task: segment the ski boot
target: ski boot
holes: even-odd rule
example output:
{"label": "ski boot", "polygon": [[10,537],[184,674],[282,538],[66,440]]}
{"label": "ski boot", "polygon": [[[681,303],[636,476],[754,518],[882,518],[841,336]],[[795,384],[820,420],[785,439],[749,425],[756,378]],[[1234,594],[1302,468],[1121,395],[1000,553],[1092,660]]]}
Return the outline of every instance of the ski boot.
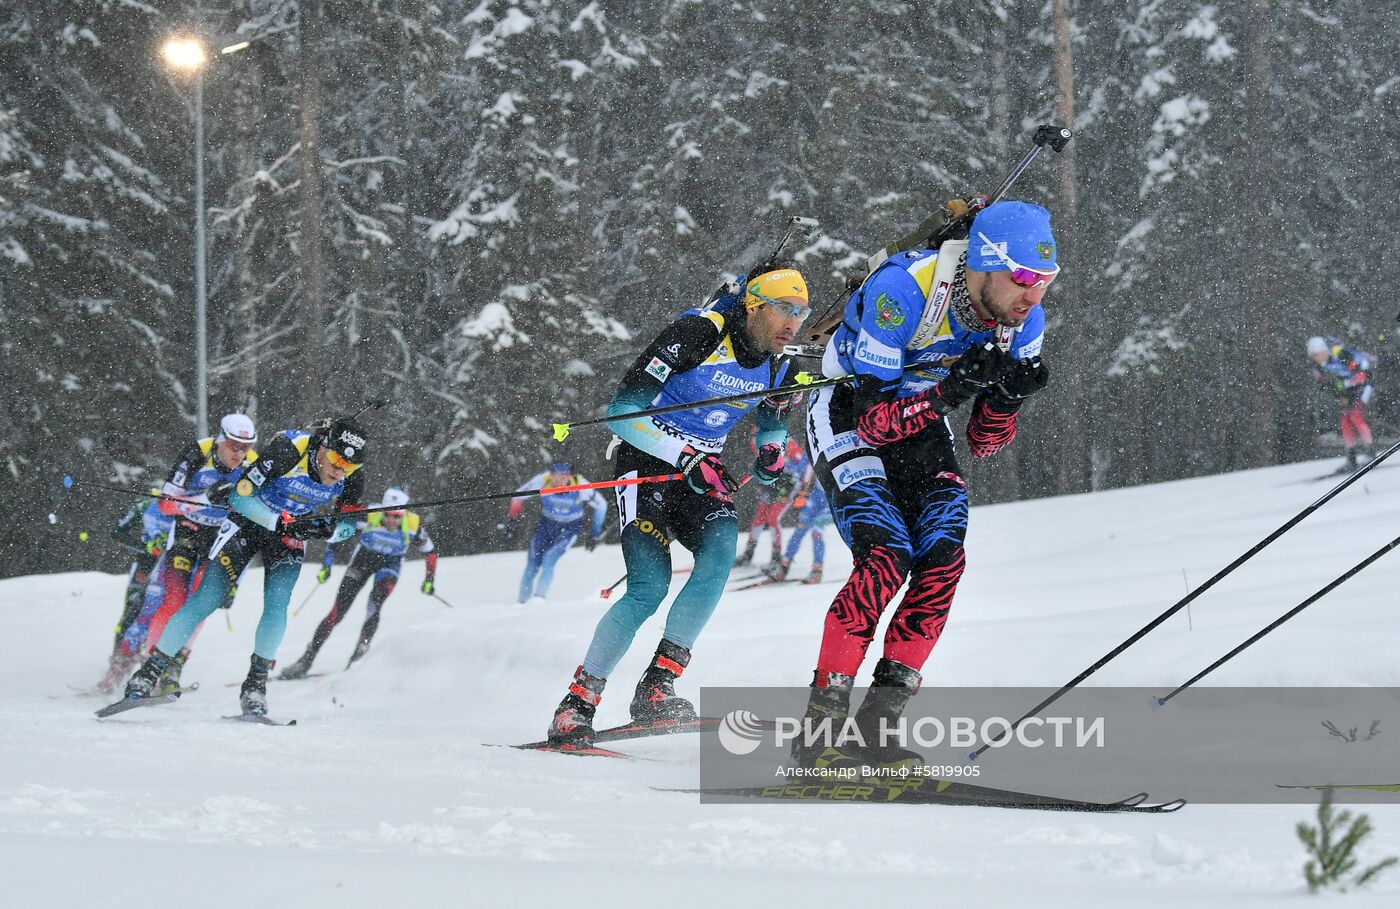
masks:
{"label": "ski boot", "polygon": [[664,638],[658,646],[652,662],[639,681],[629,710],[633,721],[640,724],[652,724],[665,721],[689,722],[698,718],[693,703],[675,694],[673,683],[683,672],[690,660],[690,651]]}
{"label": "ski boot", "polygon": [[1371,447],[1361,447],[1357,453],[1355,459],[1357,468],[1363,467],[1372,462],[1375,458],[1374,452]]}
{"label": "ski boot", "polygon": [[108,694],[112,693],[120,686],[136,659],[133,655],[117,650],[110,656],[108,673],[97,684],[98,689]]}
{"label": "ski boot", "polygon": [[734,567],[745,567],[751,564],[756,548],[756,541],[750,539],[742,553],[735,558]]}
{"label": "ski boot", "polygon": [[304,679],[309,673],[317,651],[309,646],[307,651],[297,660],[283,669],[278,676],[278,680],[295,680]]}
{"label": "ski boot", "polygon": [[546,738],[552,746],[567,749],[591,748],[594,743],[593,719],[607,680],[589,675],[580,665],[566,695],[556,709]]}
{"label": "ski boot", "polygon": [[127,683],[124,692],[124,699],[129,700],[150,698],[155,696],[155,688],[160,679],[174,659],[158,650],[152,650],[148,658]]}
{"label": "ski boot", "polygon": [[866,766],[898,769],[902,767],[913,768],[925,763],[923,756],[917,752],[882,740],[881,727],[891,730],[890,739],[909,700],[920,687],[921,675],[914,669],[887,658],[881,658],[875,667],[871,685],[855,717],[857,727],[866,745],[857,751]]}
{"label": "ski boot", "polygon": [[190,654],[189,648],[182,648],[176,656],[172,658],[159,679],[154,692],[155,696],[173,695],[178,698],[181,690],[181,672]]}
{"label": "ski boot", "polygon": [[366,654],[369,648],[370,642],[368,639],[360,638],[346,666],[347,669]]}
{"label": "ski boot", "polygon": [[266,660],[254,654],[250,657],[250,669],[240,689],[240,703],[242,711],[245,715],[266,716],[267,712],[266,684],[269,672],[275,665],[275,660]]}
{"label": "ski boot", "polygon": [[806,585],[818,584],[822,582],[823,569],[821,564],[814,564],[806,578],[801,582]]}
{"label": "ski boot", "polygon": [[780,582],[786,580],[787,575],[791,568],[791,560],[780,558],[764,567],[763,571],[764,575],[776,582]]}
{"label": "ski boot", "polygon": [[817,669],[814,674],[809,700],[799,733],[793,740],[790,756],[795,765],[802,768],[835,770],[846,767],[858,766],[858,762],[836,747],[849,716],[849,707],[854,680],[853,676]]}

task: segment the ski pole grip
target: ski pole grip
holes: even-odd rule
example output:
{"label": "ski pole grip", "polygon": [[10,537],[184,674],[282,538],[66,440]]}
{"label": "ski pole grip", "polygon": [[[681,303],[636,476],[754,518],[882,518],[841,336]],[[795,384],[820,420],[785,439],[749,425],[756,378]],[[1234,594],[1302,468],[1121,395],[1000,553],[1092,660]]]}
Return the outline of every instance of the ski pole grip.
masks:
{"label": "ski pole grip", "polygon": [[1037,129],[1032,141],[1035,145],[1043,147],[1048,144],[1057,153],[1062,152],[1074,135],[1070,129],[1049,124],[1042,124]]}

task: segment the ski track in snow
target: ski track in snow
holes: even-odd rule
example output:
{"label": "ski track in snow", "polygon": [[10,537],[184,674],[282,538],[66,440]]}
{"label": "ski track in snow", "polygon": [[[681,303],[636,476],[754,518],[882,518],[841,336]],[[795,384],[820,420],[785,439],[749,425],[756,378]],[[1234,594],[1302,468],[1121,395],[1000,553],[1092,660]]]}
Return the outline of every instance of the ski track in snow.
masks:
{"label": "ski track in snow", "polygon": [[[618,747],[649,761],[621,762],[481,747],[539,739],[606,605],[595,594],[625,570],[616,546],[574,550],[561,561],[548,604],[514,605],[522,552],[443,559],[437,585],[454,610],[416,592],[421,562],[409,563],[368,657],[343,673],[363,612],[364,594],[316,661],[327,677],[269,685],[271,714],[300,724],[276,729],[223,722],[238,694],[222,684],[243,677],[259,612],[261,570],[244,579],[229,633],[217,612],[198,637],[184,678],[203,687],[179,702],[98,722],[91,712],[106,701],[73,693],[100,677],[126,579],[92,572],[0,580],[0,617],[13,647],[0,672],[0,875],[7,905],[121,906],[160,890],[191,906],[246,906],[249,898],[299,906],[518,905],[562,897],[616,905],[712,905],[716,897],[953,900],[992,905],[1208,906],[1334,900],[1307,896],[1293,824],[1314,814],[1310,807],[1194,805],[1168,816],[1075,816],[969,807],[697,804],[696,796],[653,791],[697,784],[695,737],[640,739]],[[973,509],[966,574],[947,628],[926,669],[925,685],[1060,685],[1331,487],[1293,482],[1323,472],[1330,460],[1079,496]],[[1101,671],[1095,684],[1174,686],[1400,533],[1394,510],[1400,475],[1376,471],[1196,602]],[[1400,555],[1390,555],[1214,674],[1211,685],[1400,685],[1400,630],[1394,614]],[[833,532],[823,586],[782,585],[725,596],[680,686],[807,684],[825,612],[849,567],[849,555]],[[623,721],[633,685],[659,639],[663,610],[644,626],[602,702],[600,725]],[[294,660],[329,606],[342,569],[289,626],[280,662]],[[1400,796],[1396,805],[1362,806],[1376,824],[1365,858],[1400,853]],[[1392,870],[1347,906],[1395,905],[1400,874]],[[307,570],[292,597],[297,604],[315,582]],[[810,543],[793,570],[806,574]]]}

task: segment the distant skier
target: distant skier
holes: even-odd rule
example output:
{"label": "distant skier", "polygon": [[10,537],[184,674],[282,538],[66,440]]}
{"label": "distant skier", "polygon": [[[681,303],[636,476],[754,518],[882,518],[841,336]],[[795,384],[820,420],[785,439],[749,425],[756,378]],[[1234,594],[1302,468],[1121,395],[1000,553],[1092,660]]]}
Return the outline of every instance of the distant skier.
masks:
{"label": "distant skier", "polygon": [[[402,507],[408,503],[408,496],[402,489],[390,487],[385,493],[381,506],[395,506],[393,510],[369,513],[359,525],[360,535],[351,556],[331,610],[317,628],[303,655],[279,674],[279,679],[301,679],[307,675],[320,649],[350,608],[361,589],[373,579],[366,615],[357,644],[346,667],[364,656],[377,630],[384,603],[395,588],[409,544],[416,545],[425,555],[425,577],[420,590],[425,594],[432,594],[438,557],[433,543],[419,515]],[[325,583],[329,578],[334,558],[334,546],[327,546],[322,566],[317,575],[317,583]]]}
{"label": "distant skier", "polygon": [[[603,531],[607,515],[607,502],[596,489],[539,496],[542,514],[529,543],[527,562],[519,587],[518,603],[545,598],[552,583],[556,563],[584,530],[584,546],[587,551],[593,551]],[[517,492],[586,484],[588,480],[574,474],[570,464],[561,462],[550,466],[548,470],[536,475],[518,487]],[[507,539],[516,537],[526,497],[511,499],[508,509]],[[585,505],[592,509],[592,525],[585,526]]]}
{"label": "distant skier", "polygon": [[163,565],[160,560],[169,543],[170,532],[175,522],[173,518],[161,513],[157,502],[143,499],[134,503],[122,516],[111,532],[111,538],[125,548],[132,550],[134,556],[128,572],[128,583],[123,597],[124,606],[115,629],[112,657],[116,656],[126,630],[141,612],[148,594],[148,585]]}
{"label": "distant skier", "polygon": [[[1036,205],[1006,200],[982,209],[971,223],[969,239],[896,254],[877,268],[847,300],[843,320],[827,345],[823,363],[825,376],[856,375],[856,382],[817,390],[808,410],[809,439],[818,478],[831,501],[837,526],[854,556],[853,572],[827,612],[806,718],[815,726],[828,718],[838,730],[849,714],[852,687],[885,608],[908,579],[908,589],[890,620],[870,690],[854,719],[868,745],[879,745],[881,724],[895,725],[921,682],[920,671],[943,630],[963,568],[968,509],[966,484],[956,460],[947,415],[965,403],[972,407],[966,434],[974,457],[987,457],[1012,442],[1022,402],[1047,385],[1048,371],[1039,358],[1046,319],[1040,303],[1058,270],[1049,212]],[[908,751],[809,746],[799,737],[793,756],[800,764],[823,767],[849,763],[901,763],[914,756]]]}
{"label": "distant skier", "polygon": [[[180,503],[161,498],[153,504],[159,513],[175,521],[173,541],[166,553],[162,578],[163,592],[157,608],[143,608],[125,630],[106,678],[98,686],[109,692],[114,689],[137,660],[146,641],[160,638],[168,619],[185,603],[200,560],[209,550],[228,512],[224,508],[211,505],[204,491],[215,484],[228,480],[257,458],[252,450],[257,438],[254,422],[242,413],[231,413],[222,418],[218,435],[191,442],[178,456],[160,492],[186,500]],[[181,670],[189,654],[188,646],[174,657],[159,686],[178,689]]]}
{"label": "distant skier", "polygon": [[1353,470],[1370,462],[1374,456],[1372,431],[1365,417],[1365,409],[1371,402],[1373,396],[1372,375],[1376,360],[1375,355],[1348,347],[1336,338],[1314,336],[1307,341],[1307,352],[1314,365],[1315,379],[1336,393],[1340,409],[1339,415],[1341,436],[1346,450],[1346,465]]}
{"label": "distant skier", "polygon": [[667,595],[672,575],[670,544],[675,539],[694,554],[694,570],[670,607],[660,645],[637,686],[630,708],[632,719],[643,723],[694,718],[693,704],[675,694],[673,685],[690,661],[691,647],[715,609],[732,568],[739,524],[731,497],[738,487],[718,456],[731,429],[752,410],[760,430],[753,475],[761,484],[772,484],[782,473],[786,439],[785,408],[792,402],[769,399],[687,410],[656,417],[626,417],[651,406],[681,404],[744,391],[759,391],[783,384],[789,365],[780,355],[811,311],[805,281],[794,268],[770,265],[743,282],[740,295],[723,295],[712,307],[685,311],[646,348],[625,375],[607,410],[614,433],[615,479],[683,473],[685,480],[618,488],[617,498],[628,589],[601,619],[586,654],[550,724],[548,739],[561,748],[589,747],[594,737],[593,720],[607,679],[632,643],[637,630]]}
{"label": "distant skier", "polygon": [[[285,630],[287,604],[302,563],[307,539],[345,540],[356,532],[355,521],[347,514],[362,506],[367,434],[353,419],[323,420],[308,430],[283,430],[257,453],[257,463],[245,468],[232,484],[222,483],[207,492],[213,502],[227,501],[229,512],[206,558],[211,565],[196,591],[170,621],[149,657],[127,684],[126,699],[151,698],[158,681],[201,622],[217,608],[246,565],[260,554],[264,568],[263,613],[257,628],[249,672],[240,690],[240,702],[245,715],[266,715],[266,681]],[[303,523],[293,522],[332,501],[342,514],[321,516]]]}
{"label": "distant skier", "polygon": [[806,535],[810,534],[812,538],[813,558],[812,567],[801,583],[816,584],[822,581],[825,551],[825,545],[821,528],[831,523],[832,519],[827,498],[816,478],[814,468],[805,454],[798,449],[799,457],[790,463],[800,468],[800,475],[789,499],[789,511],[797,514],[797,523],[791,534],[785,551],[780,561],[764,573],[777,582],[786,580],[794,559]]}
{"label": "distant skier", "polygon": [[735,560],[734,567],[750,566],[756,551],[759,538],[765,529],[771,533],[772,553],[768,563],[763,570],[767,572],[774,570],[781,563],[783,550],[781,522],[791,503],[790,496],[802,468],[794,468],[794,459],[806,459],[795,439],[789,439],[785,450],[786,460],[783,477],[771,486],[760,487],[754,515],[748,529],[748,539],[744,550]]}

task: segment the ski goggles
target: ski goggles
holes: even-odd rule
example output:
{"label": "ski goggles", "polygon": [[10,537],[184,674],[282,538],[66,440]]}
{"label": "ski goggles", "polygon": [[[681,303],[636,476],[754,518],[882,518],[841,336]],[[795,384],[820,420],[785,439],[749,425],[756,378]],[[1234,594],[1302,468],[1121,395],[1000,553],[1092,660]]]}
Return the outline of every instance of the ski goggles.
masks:
{"label": "ski goggles", "polygon": [[1012,281],[1019,286],[1029,289],[1048,286],[1060,270],[1058,265],[1048,271],[1038,270],[1022,265],[1014,260],[996,244],[989,240],[983,232],[979,231],[978,236],[997,256],[1007,268],[1010,273]]}
{"label": "ski goggles", "polygon": [[799,319],[799,321],[804,321],[812,314],[813,306],[785,302],[766,296],[757,292],[750,287],[746,292],[750,295],[773,307],[786,317]]}
{"label": "ski goggles", "polygon": [[352,474],[363,465],[351,462],[333,449],[327,448],[327,459],[331,465],[343,471],[348,476]]}

